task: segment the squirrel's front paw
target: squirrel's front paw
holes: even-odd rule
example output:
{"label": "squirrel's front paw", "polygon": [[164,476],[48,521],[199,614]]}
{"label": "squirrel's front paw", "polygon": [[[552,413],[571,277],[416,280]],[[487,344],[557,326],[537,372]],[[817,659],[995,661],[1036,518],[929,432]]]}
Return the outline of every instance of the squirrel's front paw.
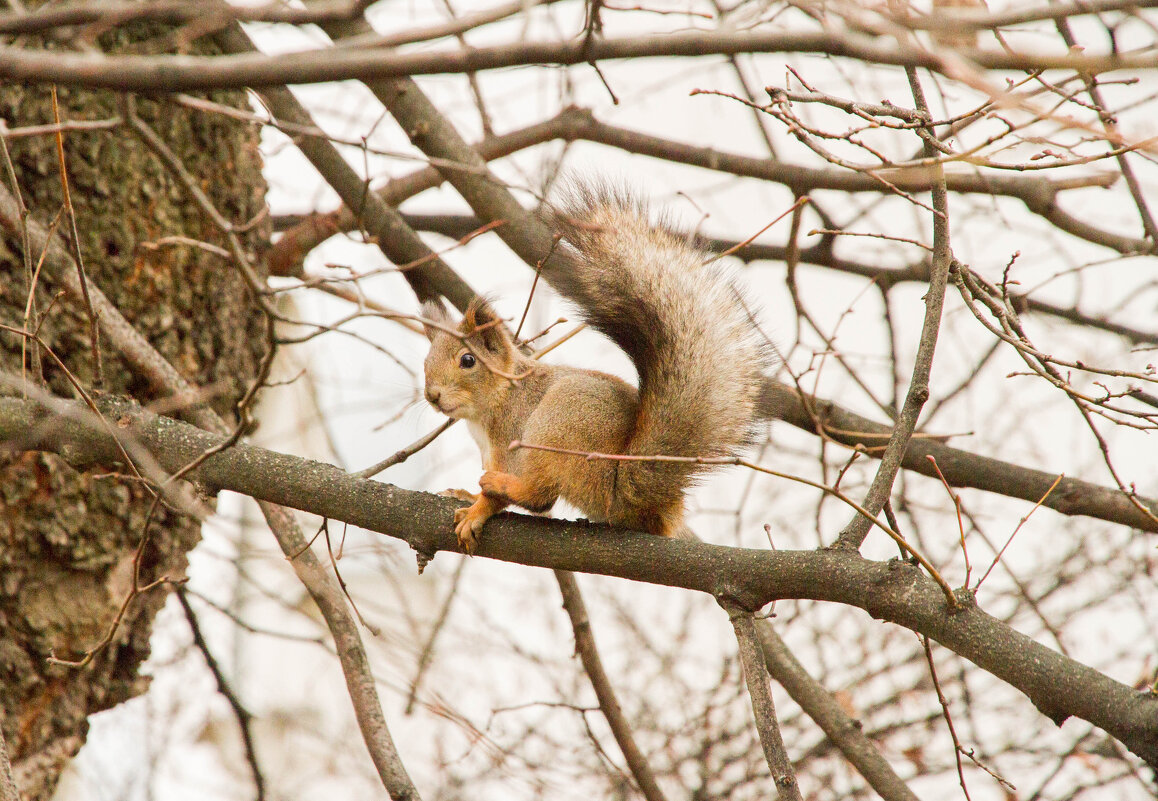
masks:
{"label": "squirrel's front paw", "polygon": [[456,536],[460,547],[466,554],[473,554],[477,548],[478,540],[477,536],[481,531],[483,526],[491,515],[484,508],[482,501],[477,501],[469,507],[457,509],[454,515]]}
{"label": "squirrel's front paw", "polygon": [[478,500],[478,495],[467,490],[463,489],[447,489],[438,493],[440,496],[453,498],[473,503]]}

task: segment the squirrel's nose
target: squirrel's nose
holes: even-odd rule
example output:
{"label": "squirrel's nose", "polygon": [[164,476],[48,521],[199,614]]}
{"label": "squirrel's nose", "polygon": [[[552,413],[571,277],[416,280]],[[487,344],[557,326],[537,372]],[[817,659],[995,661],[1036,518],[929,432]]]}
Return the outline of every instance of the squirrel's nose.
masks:
{"label": "squirrel's nose", "polygon": [[437,407],[440,396],[440,391],[434,387],[426,387],[424,393],[427,400],[430,404]]}

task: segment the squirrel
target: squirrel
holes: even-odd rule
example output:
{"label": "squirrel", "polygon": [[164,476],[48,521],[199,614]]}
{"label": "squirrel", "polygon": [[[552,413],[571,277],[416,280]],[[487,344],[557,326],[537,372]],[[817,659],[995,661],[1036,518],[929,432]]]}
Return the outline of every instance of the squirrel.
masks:
{"label": "squirrel", "polygon": [[688,536],[683,525],[684,493],[709,466],[688,461],[606,460],[528,448],[509,449],[512,442],[578,452],[636,456],[727,457],[750,441],[769,348],[740,294],[718,264],[667,224],[650,225],[646,204],[626,191],[598,183],[573,186],[569,199],[545,216],[561,242],[542,266],[542,278],[580,307],[587,322],[613,340],[634,361],[640,388],[600,371],[545,364],[524,355],[487,301],[476,298],[456,327],[441,303],[430,301],[423,305],[424,328],[431,345],[424,364],[426,400],[449,417],[465,420],[482,453],[481,493],[453,489],[444,493],[472,503],[455,511],[455,530],[460,548],[472,554],[485,521],[510,504],[545,514],[561,496],[592,520],[663,536]]}

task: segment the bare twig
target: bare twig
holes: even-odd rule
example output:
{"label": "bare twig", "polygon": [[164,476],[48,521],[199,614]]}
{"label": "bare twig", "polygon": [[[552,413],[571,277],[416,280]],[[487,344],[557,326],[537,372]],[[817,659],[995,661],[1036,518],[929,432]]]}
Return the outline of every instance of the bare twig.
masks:
{"label": "bare twig", "polygon": [[218,690],[228,703],[236,718],[242,739],[246,757],[254,782],[255,796],[258,801],[265,801],[265,779],[258,762],[252,732],[253,717],[233,690],[204,638],[196,615],[189,602],[184,588],[178,588],[176,594],[190,628],[195,646],[201,654],[214,678]]}
{"label": "bare twig", "polygon": [[[0,136],[0,150],[3,156],[6,176],[11,184],[11,198],[15,207],[15,220],[8,219],[10,228],[18,231],[21,243],[21,254],[25,277],[27,295],[23,321],[24,330],[31,330],[34,324],[33,319],[36,314],[36,292],[41,266],[47,253],[43,253],[34,271],[32,264],[32,248],[28,224],[29,212],[25,206],[6,138]],[[21,338],[21,372],[22,380],[26,375],[28,364],[28,338]],[[43,381],[39,351],[33,349],[31,358],[34,375],[37,381]],[[6,125],[0,120],[0,131],[5,130]],[[57,221],[53,220],[53,232]]]}
{"label": "bare twig", "polygon": [[972,762],[995,779],[1008,791],[1012,792],[1017,789],[1004,778],[982,763],[975,755],[972,749],[965,749],[959,740],[949,707],[948,701],[943,692],[933,659],[929,638],[922,635],[921,639],[925,656],[939,704],[954,746],[954,754],[959,782],[965,797],[967,801],[971,799],[965,780],[962,756],[968,757]]}
{"label": "bare twig", "polygon": [[[933,258],[929,289],[925,297],[926,311],[909,387],[902,409],[894,425],[887,448],[881,459],[881,463],[865,498],[864,504],[874,518],[888,498],[921,411],[929,396],[929,380],[952,257],[950,248],[947,191],[943,176],[939,171],[931,189],[933,209]],[[836,543],[837,547],[859,548],[870,529],[862,518],[853,518],[841,533]],[[915,68],[909,68],[907,72],[917,108],[928,117],[928,109]],[[936,150],[927,140],[935,135],[931,127],[924,133],[926,154],[932,155]]]}
{"label": "bare twig", "polygon": [[961,499],[952,489],[937,464],[935,457],[929,455],[928,459],[932,463],[937,475],[954,505],[958,526],[959,538],[965,570],[965,574],[962,586],[968,586],[971,575],[971,568],[966,540],[966,535],[962,519],[961,504]]}
{"label": "bare twig", "polygon": [[406,699],[405,714],[411,714],[418,697],[419,689],[427,669],[432,662],[436,643],[447,622],[453,602],[461,585],[462,576],[469,559],[460,559],[450,580],[450,586],[428,635],[419,654],[415,674],[410,684]]}
{"label": "bare twig", "polygon": [[978,580],[973,589],[977,590],[1000,561],[1005,551],[1032,514],[1041,506],[1062,481],[1064,474],[1059,474],[1057,478],[1042,497],[1025,516],[1021,518],[1005,543],[997,552],[990,566]]}
{"label": "bare twig", "polygon": [[[381,630],[366,620],[359,609],[354,599],[351,595],[338,565],[342,549],[340,544],[337,555],[335,553],[329,530],[329,518],[324,518],[320,526],[318,534],[310,541],[316,540],[319,534],[324,535],[327,553],[333,573],[345,598],[361,625],[365,628],[375,637],[381,637]],[[342,542],[344,542],[346,527],[343,523],[343,537]],[[292,558],[302,556],[301,551]]]}
{"label": "bare twig", "polygon": [[368,479],[397,464],[404,462],[411,456],[425,448],[458,420],[451,418],[442,423],[436,428],[410,445],[398,451],[386,459],[365,469],[351,473],[352,477]]}
{"label": "bare twig", "polygon": [[[97,321],[90,297],[81,249],[81,242],[77,225],[75,211],[72,204],[64,147],[62,130],[58,127],[56,134],[57,155],[64,210],[70,225],[74,257],[83,300],[89,323],[90,345],[93,363],[93,382],[95,387],[100,388],[103,383],[103,374]],[[53,85],[51,94],[55,125],[60,126],[61,122],[56,87]]]}

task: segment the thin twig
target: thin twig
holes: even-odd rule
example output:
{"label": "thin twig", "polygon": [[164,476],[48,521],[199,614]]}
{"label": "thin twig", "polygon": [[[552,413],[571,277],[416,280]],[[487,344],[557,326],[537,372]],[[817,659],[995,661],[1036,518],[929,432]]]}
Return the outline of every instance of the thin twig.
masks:
{"label": "thin twig", "polygon": [[954,755],[959,782],[966,800],[971,801],[964,774],[962,760],[962,754],[963,750],[959,741],[949,708],[948,702],[943,693],[934,663],[928,638],[922,634],[921,640],[938,701],[941,705],[942,713],[952,740],[954,748]]}
{"label": "thin twig", "polygon": [[231,707],[238,724],[246,757],[254,782],[257,801],[265,801],[265,780],[258,762],[252,732],[253,716],[245,707],[230,685],[216,659],[207,644],[194,611],[189,603],[186,592],[183,588],[177,588],[176,595],[190,628],[195,646],[201,654],[214,678],[218,690]]}
{"label": "thin twig", "polygon": [[398,451],[386,459],[365,469],[351,473],[352,477],[367,479],[397,464],[404,462],[411,456],[425,448],[458,420],[450,418],[433,430],[410,445]]}
{"label": "thin twig", "polygon": [[[342,592],[361,625],[365,628],[375,637],[381,637],[381,630],[367,621],[361,613],[349,591],[346,583],[337,564],[341,553],[335,554],[330,537],[328,518],[323,518],[319,531],[324,537],[330,562],[334,575],[338,582]],[[343,533],[348,524],[343,523]]]}
{"label": "thin twig", "polygon": [[1014,530],[1005,543],[996,554],[993,561],[989,567],[977,582],[973,589],[976,591],[1000,561],[1005,551],[1009,546],[1016,535],[1028,520],[1031,515],[1040,507],[1061,482],[1064,477],[1064,473],[1058,475],[1054,482],[1026,515],[1021,518]]}
{"label": "thin twig", "polygon": [[404,713],[408,715],[412,714],[417,698],[420,685],[428,667],[432,662],[435,646],[440,634],[444,629],[454,600],[461,585],[462,576],[466,566],[472,560],[460,559],[450,580],[450,588],[420,652],[414,677],[410,684]]}
{"label": "thin twig", "polygon": [[[103,374],[97,321],[89,291],[74,208],[72,204],[63,141],[63,132],[57,127],[56,136],[57,154],[64,209],[71,228],[71,237],[75,262],[82,292],[82,296],[89,323],[90,345],[93,362],[93,385],[99,389],[103,383]],[[61,123],[56,87],[54,84],[51,93],[54,121],[58,127]]]}
{"label": "thin twig", "polygon": [[[865,497],[864,506],[875,516],[889,496],[909,441],[915,429],[921,411],[929,396],[929,378],[936,346],[952,256],[950,248],[947,190],[943,170],[936,166],[931,189],[933,242],[933,256],[929,288],[925,296],[926,309],[908,392],[875,476]],[[859,548],[870,530],[861,518],[853,518],[842,531],[836,543],[836,547]],[[918,111],[930,118],[927,105],[915,68],[907,68],[907,75]],[[926,138],[934,136],[931,126],[925,133],[925,150],[927,155],[935,155],[935,149]]]}
{"label": "thin twig", "polygon": [[926,457],[933,466],[939,479],[953,502],[959,529],[960,543],[964,562],[965,574],[963,586],[968,586],[971,574],[971,569],[966,540],[966,535],[963,523],[960,498],[952,489],[936,461],[934,456],[930,455]]}
{"label": "thin twig", "polygon": [[954,745],[956,766],[960,785],[966,799],[970,801],[970,797],[966,783],[963,769],[962,756],[968,757],[973,763],[991,776],[1008,792],[1013,792],[1017,789],[1007,780],[982,763],[976,756],[972,749],[966,749],[962,746],[957,734],[950,711],[948,701],[943,693],[933,659],[929,638],[925,634],[920,636],[930,674],[941,709]]}

